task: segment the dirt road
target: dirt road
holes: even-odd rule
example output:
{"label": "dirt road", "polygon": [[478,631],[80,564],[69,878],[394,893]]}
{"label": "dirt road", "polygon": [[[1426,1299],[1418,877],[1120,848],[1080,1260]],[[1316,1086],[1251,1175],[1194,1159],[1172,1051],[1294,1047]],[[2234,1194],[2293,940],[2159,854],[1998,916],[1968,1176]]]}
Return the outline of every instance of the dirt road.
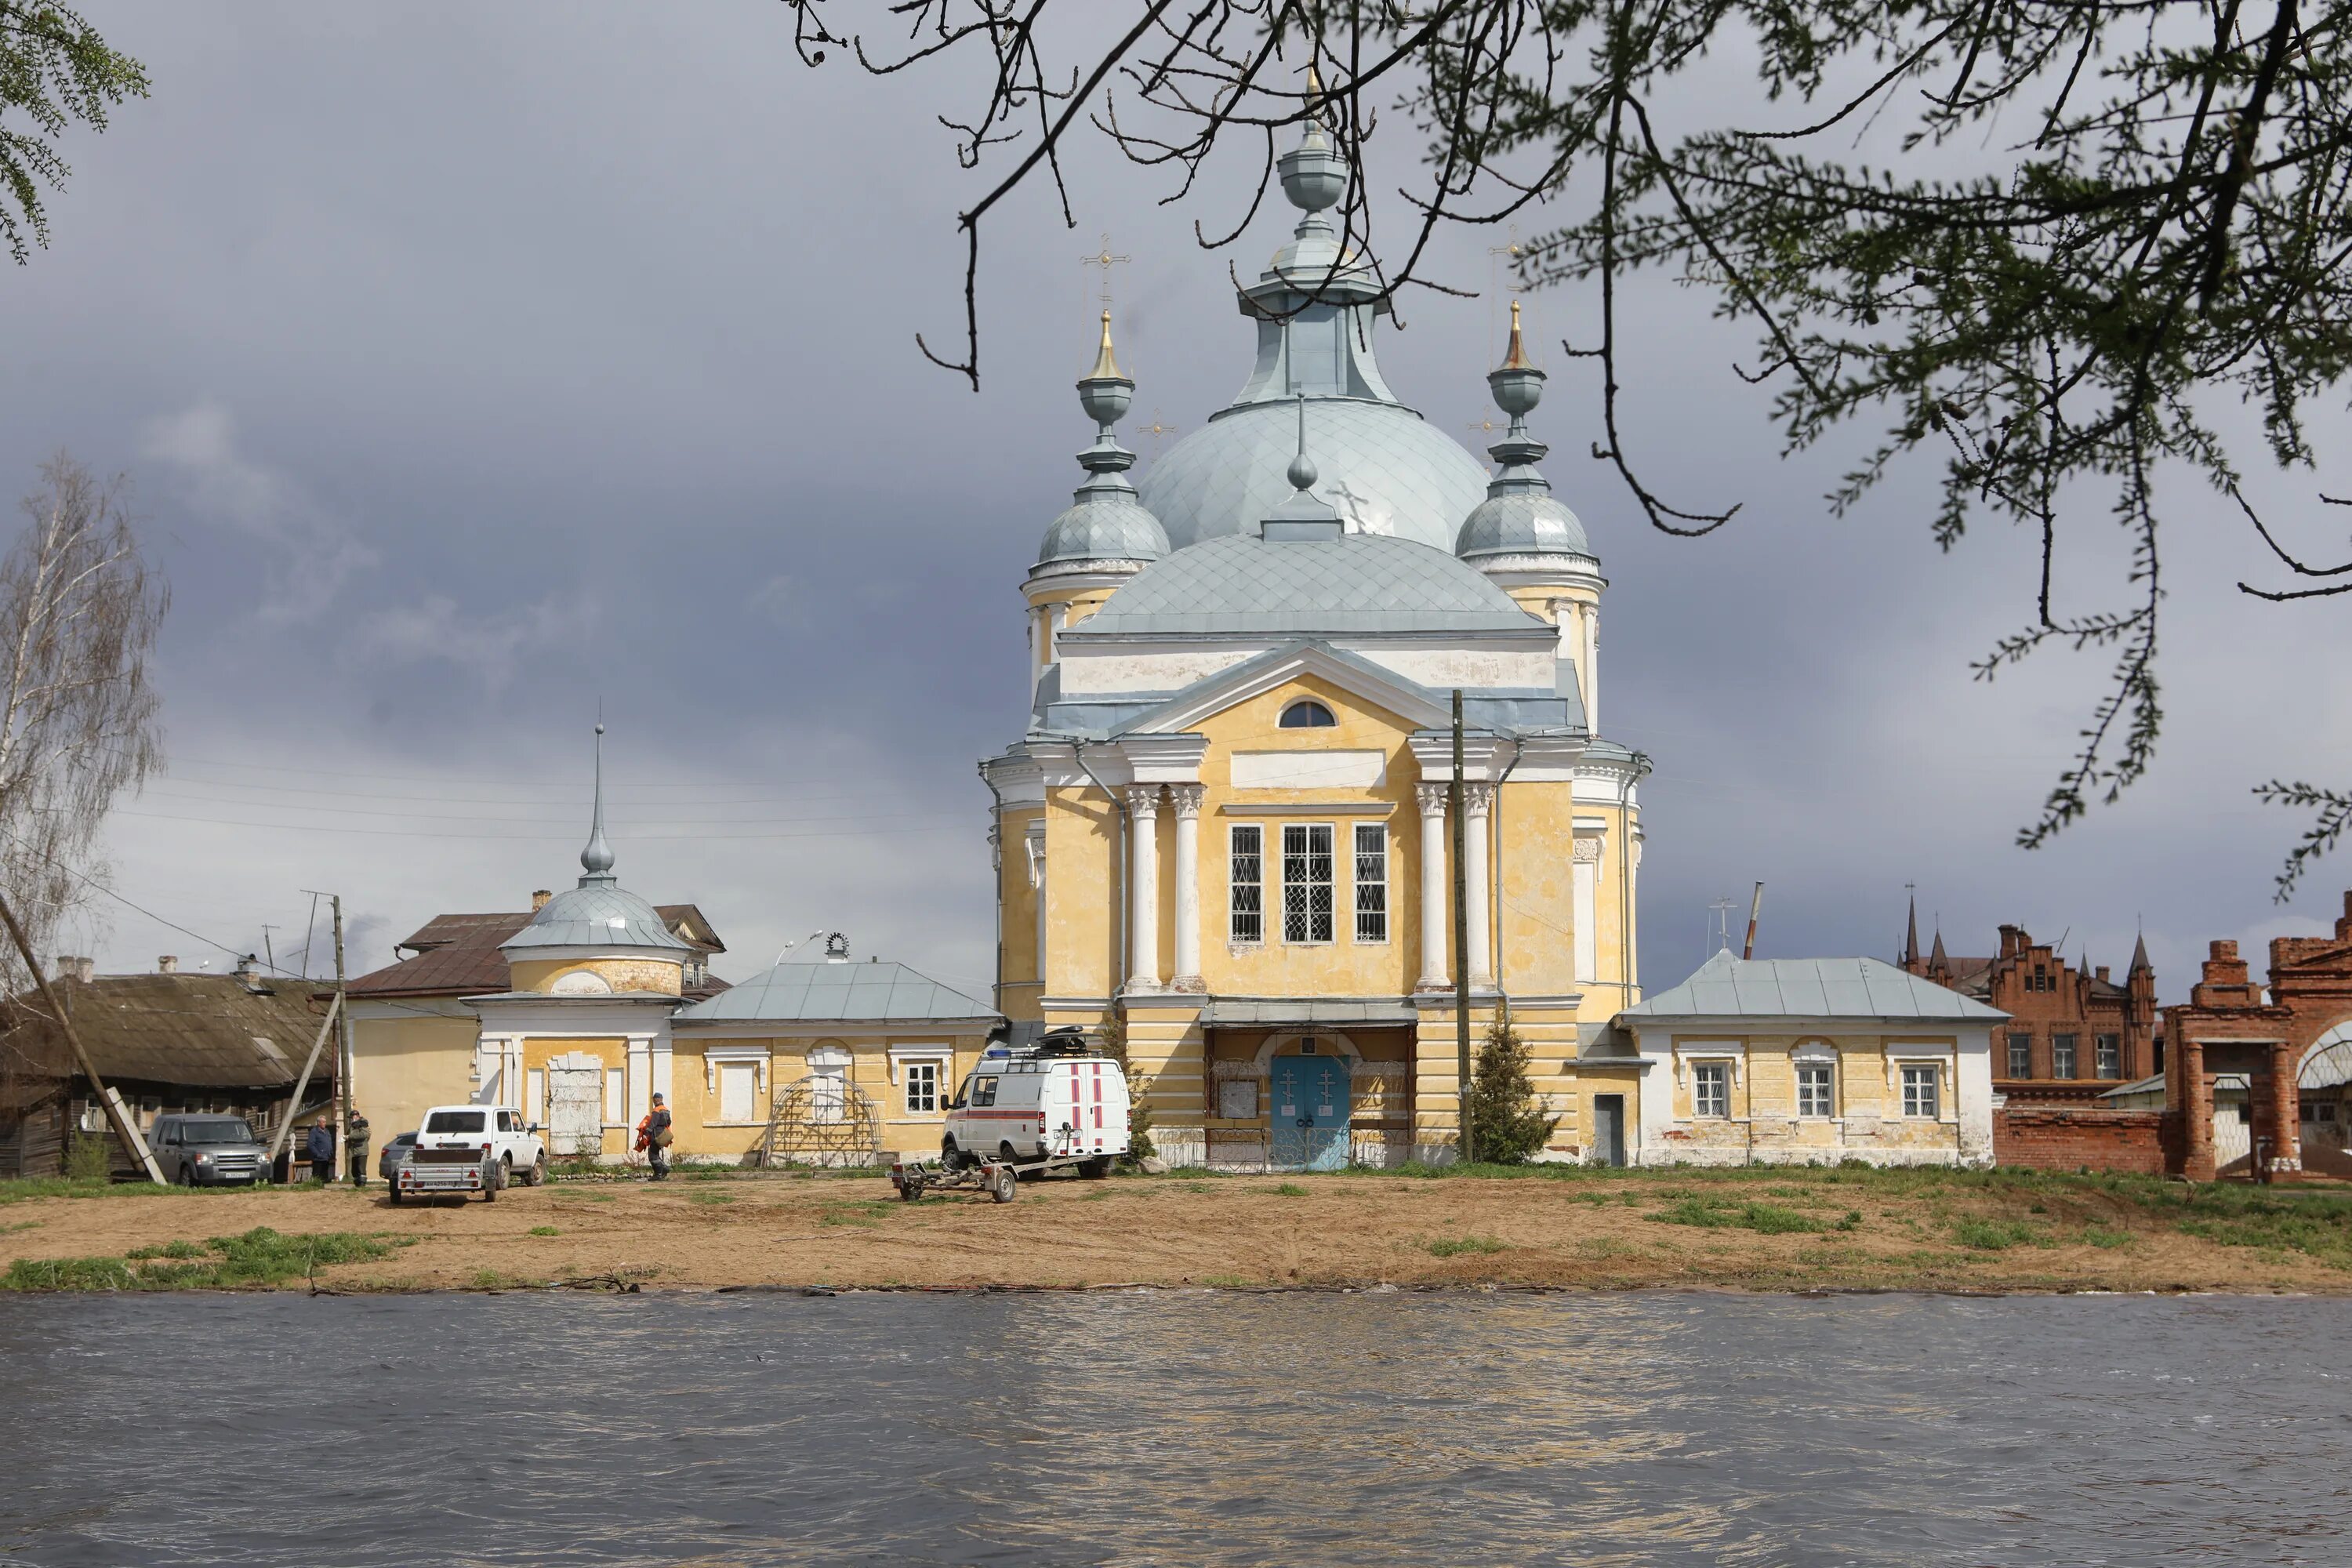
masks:
{"label": "dirt road", "polygon": [[496,1203],[390,1205],[382,1189],[134,1194],[0,1201],[0,1272],[18,1258],[109,1258],[268,1226],[282,1233],[363,1233],[402,1242],[386,1258],[320,1269],[317,1283],[342,1289],[497,1289],[554,1283],[638,1283],[645,1287],[1097,1287],[1124,1283],[1237,1287],[1507,1285],[1583,1288],[2276,1290],[2352,1293],[2352,1206],[2331,1197],[2260,1224],[2237,1209],[2177,1208],[2179,1197],[2073,1178],[1825,1172],[1718,1175],[1654,1171],[1572,1179],[1420,1179],[1387,1175],[1051,1180],[1025,1185],[1010,1206],[956,1193],[904,1205],[879,1177],[586,1182],[506,1191]]}

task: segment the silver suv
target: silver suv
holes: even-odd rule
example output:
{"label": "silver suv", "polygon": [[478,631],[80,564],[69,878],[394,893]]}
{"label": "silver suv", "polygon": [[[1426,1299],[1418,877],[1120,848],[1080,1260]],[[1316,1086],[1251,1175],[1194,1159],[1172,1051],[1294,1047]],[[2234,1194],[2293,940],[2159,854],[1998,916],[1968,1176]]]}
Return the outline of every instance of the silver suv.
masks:
{"label": "silver suv", "polygon": [[265,1150],[243,1118],[219,1114],[168,1114],[158,1117],[149,1140],[165,1181],[190,1186],[211,1184],[250,1184],[262,1178]]}

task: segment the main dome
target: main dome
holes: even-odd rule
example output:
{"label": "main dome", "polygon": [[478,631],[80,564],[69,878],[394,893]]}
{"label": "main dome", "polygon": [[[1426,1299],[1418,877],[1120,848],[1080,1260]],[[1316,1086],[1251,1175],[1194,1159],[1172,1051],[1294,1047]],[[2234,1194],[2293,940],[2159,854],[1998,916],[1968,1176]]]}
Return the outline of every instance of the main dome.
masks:
{"label": "main dome", "polygon": [[1241,289],[1240,309],[1255,321],[1258,345],[1251,374],[1232,405],[1177,443],[1140,479],[1138,490],[1175,550],[1223,536],[1252,532],[1292,495],[1285,469],[1298,442],[1297,404],[1306,400],[1305,447],[1321,476],[1312,493],[1340,514],[1349,531],[1396,537],[1451,553],[1463,519],[1487,497],[1488,471],[1473,455],[1397,400],[1377,365],[1375,340],[1389,306],[1377,268],[1332,223],[1327,212],[1343,195],[1350,171],[1318,120],[1308,119],[1301,144],[1278,161],[1283,193],[1303,214],[1291,240],[1275,252],[1257,279]]}
{"label": "main dome", "polygon": [[[1463,519],[1486,498],[1489,472],[1467,450],[1399,403],[1366,398],[1309,396],[1307,401],[1307,446],[1321,475],[1313,493],[1342,514],[1350,531],[1389,535],[1451,552]],[[1160,522],[1171,548],[1180,549],[1207,539],[1251,531],[1291,495],[1285,468],[1297,443],[1297,404],[1286,399],[1236,403],[1178,442],[1143,475],[1138,486],[1143,504]]]}

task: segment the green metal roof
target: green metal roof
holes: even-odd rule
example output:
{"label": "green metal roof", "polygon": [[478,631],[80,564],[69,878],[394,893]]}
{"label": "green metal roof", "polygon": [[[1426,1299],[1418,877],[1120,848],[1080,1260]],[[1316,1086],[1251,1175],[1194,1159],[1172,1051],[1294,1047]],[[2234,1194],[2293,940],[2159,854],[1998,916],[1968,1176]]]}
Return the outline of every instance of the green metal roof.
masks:
{"label": "green metal roof", "polygon": [[945,1020],[995,1020],[999,1016],[992,1006],[940,984],[898,963],[817,961],[781,963],[761,975],[681,1010],[675,1016],[677,1024],[765,1022],[919,1023]]}
{"label": "green metal roof", "polygon": [[1726,950],[1717,953],[1683,983],[1621,1013],[1618,1017],[1638,1024],[1673,1019],[1849,1019],[1893,1022],[1994,1022],[2010,1015],[1872,958],[1740,960]]}

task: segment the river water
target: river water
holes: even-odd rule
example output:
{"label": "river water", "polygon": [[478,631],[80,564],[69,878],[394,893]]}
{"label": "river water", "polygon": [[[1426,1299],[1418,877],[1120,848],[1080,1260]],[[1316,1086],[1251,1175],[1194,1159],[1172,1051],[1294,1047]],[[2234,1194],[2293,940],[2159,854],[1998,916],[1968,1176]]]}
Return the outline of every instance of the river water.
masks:
{"label": "river water", "polygon": [[2214,1299],[1756,1298],[1697,1294],[1235,1294],[1160,1291],[1099,1295],[4,1298],[0,1312],[0,1563],[319,1563],[1700,1564],[2287,1564],[2344,1562],[2352,1515],[2352,1301]]}

